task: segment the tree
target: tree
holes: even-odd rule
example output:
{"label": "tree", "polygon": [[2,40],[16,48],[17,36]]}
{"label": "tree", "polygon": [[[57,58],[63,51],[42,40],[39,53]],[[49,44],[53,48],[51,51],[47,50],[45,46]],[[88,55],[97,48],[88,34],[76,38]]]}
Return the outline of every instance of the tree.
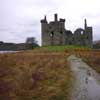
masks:
{"label": "tree", "polygon": [[28,44],[32,44],[34,46],[38,46],[37,42],[35,38],[36,37],[28,37],[26,40],[27,45]]}

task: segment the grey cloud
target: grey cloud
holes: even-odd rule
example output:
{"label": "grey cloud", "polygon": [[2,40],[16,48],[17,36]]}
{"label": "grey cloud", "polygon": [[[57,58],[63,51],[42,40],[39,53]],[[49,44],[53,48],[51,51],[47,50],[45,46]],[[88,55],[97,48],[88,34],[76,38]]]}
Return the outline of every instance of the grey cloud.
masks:
{"label": "grey cloud", "polygon": [[6,28],[0,28],[0,32],[5,32],[10,30]]}
{"label": "grey cloud", "polygon": [[[86,18],[89,20],[89,24],[93,26],[94,28],[94,38],[97,39],[99,38],[100,39],[99,33],[100,25],[99,27],[100,19],[99,21],[100,12],[96,13],[90,13],[93,11],[87,12],[83,11],[83,12],[74,11],[73,7],[70,7],[73,5],[68,5],[67,1],[69,2],[70,0],[0,0],[0,40],[16,42],[24,42],[26,37],[32,36],[36,37],[40,44],[41,37],[40,26],[40,19],[46,14],[48,15],[48,19],[52,20],[51,19],[51,18],[55,12],[59,12],[62,17],[65,18],[66,18],[66,29],[68,28],[71,30],[75,30],[75,28],[79,27],[83,25],[84,25],[84,18]],[[75,6],[74,8],[78,6],[79,5],[75,4]],[[78,0],[76,0],[76,3],[77,3]],[[69,6],[68,8],[66,7]],[[68,17],[68,21],[67,19]]]}

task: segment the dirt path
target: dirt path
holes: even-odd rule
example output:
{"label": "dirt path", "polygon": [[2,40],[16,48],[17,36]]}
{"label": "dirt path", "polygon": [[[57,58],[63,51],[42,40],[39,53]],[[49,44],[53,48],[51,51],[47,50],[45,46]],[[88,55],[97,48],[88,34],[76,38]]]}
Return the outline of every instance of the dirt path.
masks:
{"label": "dirt path", "polygon": [[98,74],[92,69],[84,62],[79,58],[78,58],[73,55],[71,55],[68,59],[68,60],[70,63],[71,68],[75,75],[75,83],[72,95],[72,100],[100,100],[100,75]]}

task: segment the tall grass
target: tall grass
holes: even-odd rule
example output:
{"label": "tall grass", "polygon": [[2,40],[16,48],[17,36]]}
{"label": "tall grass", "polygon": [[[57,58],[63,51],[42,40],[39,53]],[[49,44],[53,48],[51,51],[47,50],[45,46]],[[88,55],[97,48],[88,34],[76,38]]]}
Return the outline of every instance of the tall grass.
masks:
{"label": "tall grass", "polygon": [[69,65],[68,67],[67,58],[68,54],[62,53],[49,53],[51,52],[45,53],[34,53],[30,51],[28,52],[24,52],[12,54],[0,54],[0,100],[70,100],[70,94],[72,79],[72,75]]}
{"label": "tall grass", "polygon": [[100,73],[100,50],[77,50],[76,49],[75,54],[81,57],[81,59],[82,57],[84,61],[85,61],[94,69],[99,73]]}

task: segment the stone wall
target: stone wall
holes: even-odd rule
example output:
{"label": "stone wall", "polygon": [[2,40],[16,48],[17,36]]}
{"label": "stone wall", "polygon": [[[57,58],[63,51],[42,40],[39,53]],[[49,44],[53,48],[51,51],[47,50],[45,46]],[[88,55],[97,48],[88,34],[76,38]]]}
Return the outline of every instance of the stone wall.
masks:
{"label": "stone wall", "polygon": [[86,20],[85,18],[84,29],[80,28],[76,29],[74,33],[73,34],[70,30],[66,30],[65,27],[65,19],[61,19],[61,17],[58,21],[58,17],[56,13],[54,16],[54,21],[48,22],[45,15],[45,18],[41,20],[41,25],[42,41],[42,46],[53,45],[79,45],[88,46],[92,47],[92,39],[93,41],[92,32],[92,27],[88,27],[87,24]]}

